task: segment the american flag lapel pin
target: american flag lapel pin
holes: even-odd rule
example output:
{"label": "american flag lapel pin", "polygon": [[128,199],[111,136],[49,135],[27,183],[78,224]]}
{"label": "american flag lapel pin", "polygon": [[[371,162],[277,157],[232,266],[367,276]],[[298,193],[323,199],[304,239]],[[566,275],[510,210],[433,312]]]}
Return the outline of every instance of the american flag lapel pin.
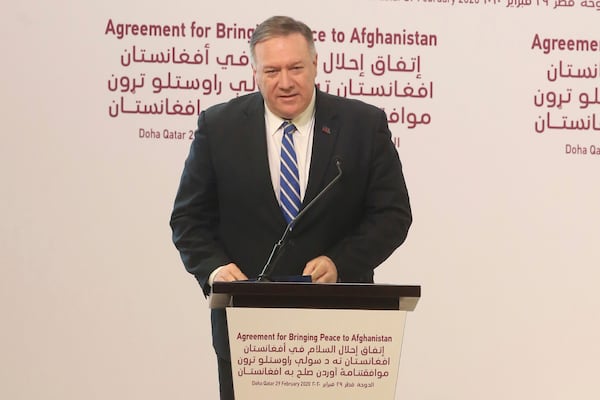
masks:
{"label": "american flag lapel pin", "polygon": [[326,134],[331,134],[331,131],[329,127],[327,126],[323,126],[322,128],[322,132]]}

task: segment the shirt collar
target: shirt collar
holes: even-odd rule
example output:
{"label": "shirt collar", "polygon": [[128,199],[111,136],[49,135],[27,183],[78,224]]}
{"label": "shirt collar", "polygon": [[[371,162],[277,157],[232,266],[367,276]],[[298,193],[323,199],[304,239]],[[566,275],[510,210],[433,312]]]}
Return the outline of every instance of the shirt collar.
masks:
{"label": "shirt collar", "polygon": [[[314,117],[316,94],[316,89],[315,89],[308,107],[299,115],[291,121],[296,127],[298,134],[306,134],[306,128],[310,126],[310,122]],[[274,135],[281,127],[285,120],[273,113],[265,103],[265,114],[267,127],[269,135]]]}

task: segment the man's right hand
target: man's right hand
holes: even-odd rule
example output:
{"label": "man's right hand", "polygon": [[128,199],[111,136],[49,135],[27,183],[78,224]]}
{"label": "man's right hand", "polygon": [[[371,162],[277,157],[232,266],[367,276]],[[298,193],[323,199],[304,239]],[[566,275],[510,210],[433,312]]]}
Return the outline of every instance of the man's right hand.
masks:
{"label": "man's right hand", "polygon": [[246,280],[248,279],[244,273],[240,270],[236,264],[230,263],[219,268],[218,272],[214,275],[214,281],[230,282],[240,280]]}

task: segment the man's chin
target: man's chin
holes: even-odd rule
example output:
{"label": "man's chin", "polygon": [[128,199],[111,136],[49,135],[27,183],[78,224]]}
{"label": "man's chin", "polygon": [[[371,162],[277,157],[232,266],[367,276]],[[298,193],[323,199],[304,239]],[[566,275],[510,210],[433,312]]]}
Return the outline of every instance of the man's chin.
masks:
{"label": "man's chin", "polygon": [[301,110],[300,106],[296,101],[292,101],[288,102],[283,101],[278,104],[277,110],[277,114],[281,117],[287,119],[291,119],[297,117],[304,110]]}
{"label": "man's chin", "polygon": [[284,119],[292,119],[296,117],[300,114],[302,110],[301,110],[296,106],[281,106],[283,107],[278,107],[276,113],[277,115]]}

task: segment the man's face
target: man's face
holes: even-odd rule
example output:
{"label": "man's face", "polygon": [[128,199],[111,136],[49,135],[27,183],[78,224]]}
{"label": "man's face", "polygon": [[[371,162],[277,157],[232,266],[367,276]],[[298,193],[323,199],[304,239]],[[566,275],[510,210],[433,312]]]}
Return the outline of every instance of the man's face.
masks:
{"label": "man's face", "polygon": [[275,114],[284,119],[293,119],[305,110],[311,101],[316,77],[317,55],[311,56],[308,44],[303,36],[299,32],[285,36],[274,37],[255,44],[255,64],[253,68],[253,74],[258,87],[264,98],[269,109]]}

